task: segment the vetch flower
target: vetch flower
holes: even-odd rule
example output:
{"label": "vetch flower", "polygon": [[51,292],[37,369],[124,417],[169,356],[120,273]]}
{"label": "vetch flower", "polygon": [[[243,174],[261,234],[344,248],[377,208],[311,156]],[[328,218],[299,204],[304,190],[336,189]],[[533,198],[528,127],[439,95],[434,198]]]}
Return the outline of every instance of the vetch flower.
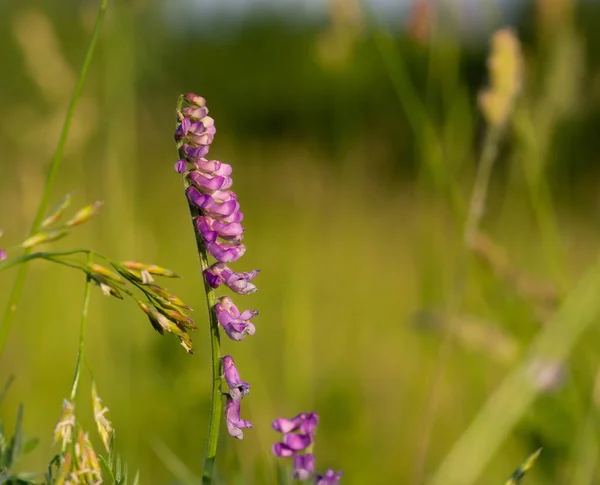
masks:
{"label": "vetch flower", "polygon": [[243,339],[247,335],[254,335],[255,331],[255,326],[249,321],[258,314],[258,310],[247,310],[241,313],[229,297],[225,296],[217,299],[215,309],[219,323],[223,328],[227,335],[233,340],[238,341]]}
{"label": "vetch flower", "polygon": [[237,243],[242,240],[244,228],[238,223],[225,224],[209,216],[200,216],[195,219],[195,224],[198,231],[201,235],[204,241],[209,242],[214,242],[219,237],[231,243]]}
{"label": "vetch flower", "polygon": [[257,291],[256,286],[250,282],[258,275],[259,270],[255,270],[248,272],[237,273],[232,271],[226,264],[218,262],[214,264],[203,272],[207,281],[212,288],[216,288],[223,284],[224,284],[236,293],[244,295]]}
{"label": "vetch flower", "polygon": [[342,471],[335,473],[332,469],[328,469],[325,475],[317,474],[316,476],[315,485],[332,485],[340,483],[342,475]]}
{"label": "vetch flower", "polygon": [[303,481],[309,479],[314,472],[315,468],[315,458],[312,453],[308,453],[303,455],[295,455],[293,459],[294,463],[293,478],[297,480]]}
{"label": "vetch flower", "polygon": [[[237,261],[246,253],[246,246],[241,243],[244,235],[244,228],[241,223],[245,215],[241,212],[237,194],[231,190],[233,183],[231,165],[206,158],[216,133],[214,119],[209,116],[205,98],[189,93],[181,96],[178,113],[178,123],[174,136],[177,145],[179,158],[174,167],[183,177],[186,187],[185,192],[193,219],[195,233],[202,244],[200,248],[203,264],[203,275],[208,286],[213,289],[223,284],[238,294],[250,294],[258,289],[250,282],[258,275],[258,270],[236,273],[225,264]],[[231,436],[242,440],[243,429],[252,427],[252,423],[240,418],[240,403],[243,397],[249,393],[250,384],[241,380],[233,359],[229,354],[221,358],[223,376],[229,387],[225,409],[227,428]],[[215,323],[211,315],[211,326],[220,326],[231,340],[237,341],[255,333],[255,326],[249,321],[259,313],[255,310],[239,311],[231,299],[227,296],[218,298],[213,309],[218,321]],[[154,327],[161,333],[169,329],[169,325],[183,323],[169,313],[162,319],[159,312],[154,312],[149,308],[147,312]],[[218,261],[207,268],[205,264],[207,254]],[[303,468],[309,469],[311,463],[307,460]],[[208,289],[208,297],[213,290]]]}
{"label": "vetch flower", "polygon": [[229,387],[229,395],[232,399],[239,400],[249,393],[250,384],[241,380],[240,376],[233,359],[230,355],[225,355],[222,359],[224,377]]}
{"label": "vetch flower", "polygon": [[243,439],[243,433],[242,429],[247,428],[252,428],[253,426],[252,422],[240,418],[240,410],[241,402],[228,395],[227,396],[227,400],[225,408],[226,422],[227,428],[230,435],[238,439]]}
{"label": "vetch flower", "polygon": [[[319,419],[317,413],[312,412],[310,413],[301,413],[291,419],[279,418],[273,421],[272,426],[274,430],[283,434],[282,441],[274,444],[272,448],[273,453],[279,457],[293,457],[293,467],[292,478],[300,481],[307,480],[313,476],[315,468],[315,459],[312,450],[315,438],[315,434]],[[316,475],[314,483],[323,485],[340,483],[342,472],[334,473],[333,470],[328,470],[325,475]]]}

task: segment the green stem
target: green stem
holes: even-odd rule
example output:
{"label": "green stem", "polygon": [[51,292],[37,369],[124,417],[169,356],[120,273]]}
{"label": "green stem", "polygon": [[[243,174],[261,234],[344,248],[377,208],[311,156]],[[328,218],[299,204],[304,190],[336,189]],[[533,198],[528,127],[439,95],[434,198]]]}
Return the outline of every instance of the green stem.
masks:
{"label": "green stem", "polygon": [[[219,324],[215,308],[216,302],[216,297],[214,291],[204,277],[204,272],[209,266],[208,255],[201,236],[198,231],[194,228],[195,235],[206,296],[207,303],[209,314],[209,320],[211,343],[212,367],[212,390],[211,407],[209,420],[208,439],[202,478],[202,484],[211,484],[213,480],[216,455],[222,410],[221,367],[220,342]],[[197,208],[189,204],[190,213],[193,220],[200,215]]]}
{"label": "green stem", "polygon": [[[83,359],[84,352],[85,332],[88,316],[88,311],[91,292],[91,279],[89,275],[87,275],[84,296],[84,298],[81,316],[79,344],[75,370],[70,398],[73,403],[76,397]],[[92,263],[92,256],[90,253],[87,260],[88,264]]]}
{"label": "green stem", "polygon": [[[66,115],[56,150],[51,162],[41,200],[29,234],[31,236],[38,232],[45,215],[49,202],[52,190],[60,165],[77,104],[82,91],[86,76],[100,32],[107,6],[107,0],[101,0],[94,29],[78,79],[77,84],[73,93]],[[27,272],[27,265],[22,265],[15,280],[0,326],[0,356],[2,355],[22,292]],[[32,248],[24,250],[26,255],[31,254]]]}
{"label": "green stem", "polygon": [[[220,335],[217,314],[215,309],[216,297],[213,289],[208,283],[203,273],[209,267],[208,254],[200,234],[194,226],[194,231],[207,303],[209,318],[209,326],[211,345],[212,375],[212,392],[206,452],[202,477],[202,484],[213,484],[215,464],[222,410],[222,390],[221,386],[222,370],[220,347]],[[198,208],[188,202],[192,222],[201,215]],[[180,96],[177,103],[177,114],[181,111],[184,97]]]}
{"label": "green stem", "polygon": [[82,253],[85,254],[92,254],[93,251],[86,249],[76,249],[72,250],[51,252],[39,252],[21,255],[4,261],[0,263],[0,271],[8,269],[19,264],[23,264],[35,259],[44,259],[51,260],[55,262],[60,262],[53,258],[57,257]]}
{"label": "green stem", "polygon": [[497,156],[497,148],[502,132],[502,126],[490,126],[486,133],[465,223],[463,237],[465,244],[459,258],[453,291],[447,309],[448,324],[443,335],[438,351],[432,382],[424,413],[422,428],[419,440],[416,446],[417,450],[412,480],[413,485],[421,483],[423,478],[429,446],[439,403],[441,389],[445,371],[452,352],[453,322],[456,313],[460,310],[466,286],[471,259],[470,246],[477,234],[484,211],[491,174],[494,162]]}

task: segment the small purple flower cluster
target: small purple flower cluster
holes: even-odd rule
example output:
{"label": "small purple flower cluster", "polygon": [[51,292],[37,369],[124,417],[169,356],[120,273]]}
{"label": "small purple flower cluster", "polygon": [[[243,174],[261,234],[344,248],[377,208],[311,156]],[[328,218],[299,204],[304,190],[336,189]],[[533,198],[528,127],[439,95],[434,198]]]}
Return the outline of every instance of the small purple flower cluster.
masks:
{"label": "small purple flower cluster", "polygon": [[[242,243],[244,229],[241,223],[243,217],[236,193],[230,190],[232,183],[232,167],[228,164],[206,158],[216,131],[213,118],[209,117],[205,99],[192,93],[182,96],[182,105],[178,113],[178,125],[175,133],[180,159],[175,165],[175,170],[185,176],[187,200],[199,215],[193,220],[195,229],[200,236],[207,252],[218,261],[204,270],[204,279],[213,290],[223,284],[237,294],[246,295],[254,292],[258,289],[251,281],[257,276],[258,270],[239,273],[233,272],[226,263],[235,262],[244,255],[246,248]],[[250,384],[241,381],[232,356],[222,356],[223,375],[229,387],[225,409],[227,427],[230,435],[239,439],[243,438],[242,428],[252,428],[252,423],[240,418],[241,399],[249,392]],[[219,324],[230,339],[237,341],[255,333],[255,327],[250,321],[258,314],[257,310],[240,311],[229,296],[218,297],[214,308]]]}
{"label": "small purple flower cluster", "polygon": [[[302,413],[290,419],[280,418],[273,421],[272,426],[274,430],[282,434],[282,442],[275,443],[272,448],[273,453],[279,457],[293,457],[293,471],[292,478],[302,481],[310,479],[313,475],[315,470],[315,459],[312,449],[314,443],[316,430],[319,418],[317,413],[313,412],[309,413]],[[315,474],[315,485],[331,485],[339,483],[343,472],[336,473],[332,470],[328,470],[325,475]]]}

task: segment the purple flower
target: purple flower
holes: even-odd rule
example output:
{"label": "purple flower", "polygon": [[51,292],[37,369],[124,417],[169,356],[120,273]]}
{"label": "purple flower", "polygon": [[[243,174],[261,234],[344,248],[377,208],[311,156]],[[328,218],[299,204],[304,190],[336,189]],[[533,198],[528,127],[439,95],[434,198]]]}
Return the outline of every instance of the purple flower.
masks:
{"label": "purple flower", "polygon": [[230,165],[223,163],[219,161],[212,160],[208,160],[201,158],[193,163],[195,170],[202,172],[210,173],[219,176],[227,176],[231,175],[232,171],[232,167]]}
{"label": "purple flower", "polygon": [[272,426],[274,430],[283,434],[281,442],[275,443],[272,447],[272,452],[279,457],[293,457],[294,467],[292,478],[299,480],[307,480],[313,475],[315,468],[315,458],[312,452],[312,448],[315,438],[315,433],[318,422],[318,415],[314,412],[309,413],[301,413],[290,419],[280,418],[273,421]]}
{"label": "purple flower", "polygon": [[198,147],[193,147],[189,145],[185,144],[181,148],[181,150],[184,158],[189,162],[193,163],[201,159],[207,155],[209,151],[209,145],[202,145]]}
{"label": "purple flower", "polygon": [[332,469],[328,469],[325,475],[317,474],[316,476],[315,485],[332,485],[340,483],[342,475],[342,471],[335,473]]}
{"label": "purple flower", "polygon": [[297,431],[299,431],[304,434],[314,433],[318,424],[318,414],[314,412],[309,413],[301,413],[290,419],[280,418],[273,421],[272,426],[275,431],[285,434]]}
{"label": "purple flower", "polygon": [[312,453],[308,453],[303,455],[295,455],[293,459],[294,463],[293,478],[297,480],[303,481],[309,479],[314,472],[315,468],[315,458]]}
{"label": "purple flower", "polygon": [[240,414],[241,401],[235,399],[228,395],[225,410],[227,428],[230,435],[238,439],[243,439],[243,434],[242,429],[247,428],[252,428],[253,424],[249,421],[241,419]]}
{"label": "purple flower", "polygon": [[200,216],[195,219],[195,224],[198,231],[206,243],[214,242],[218,236],[219,237],[231,243],[237,243],[242,240],[244,228],[238,223],[225,224],[208,216]]}
{"label": "purple flower", "polygon": [[216,263],[203,272],[205,277],[211,287],[216,288],[223,284],[224,284],[236,293],[244,295],[257,291],[256,286],[249,281],[253,280],[258,274],[260,270],[254,270],[250,272],[236,273],[231,270],[225,263]]}
{"label": "purple flower", "polygon": [[5,250],[1,249],[0,250],[0,261],[6,260],[8,257],[8,256]]}
{"label": "purple flower", "polygon": [[187,118],[183,118],[185,119],[182,119],[180,124],[177,128],[174,135],[175,141],[178,142],[185,138],[191,125],[191,121]]}
{"label": "purple flower", "polygon": [[302,413],[290,419],[280,418],[273,421],[272,426],[274,430],[283,434],[282,442],[276,443],[273,447],[274,454],[282,457],[294,455],[296,452],[306,450],[313,443],[318,422],[318,417],[317,413],[312,412],[310,413]]}
{"label": "purple flower", "polygon": [[227,189],[232,186],[232,180],[230,177],[215,175],[211,175],[197,171],[191,171],[188,176],[188,179],[193,182],[195,186],[202,190],[213,191]]}
{"label": "purple flower", "polygon": [[185,172],[187,169],[187,162],[184,160],[179,160],[179,161],[175,163],[174,168],[176,172],[181,174]]}
{"label": "purple flower", "polygon": [[224,377],[230,389],[229,396],[233,399],[239,400],[249,393],[250,384],[241,380],[233,359],[230,355],[225,355],[222,359]]}
{"label": "purple flower", "polygon": [[206,99],[193,93],[188,93],[183,96],[183,97],[186,101],[195,107],[205,107],[206,105]]}
{"label": "purple flower", "polygon": [[[214,126],[214,121],[211,117],[207,116],[196,122],[191,123],[187,117],[183,119],[188,121],[187,126],[187,130],[185,134],[185,140],[193,145],[202,146],[207,146],[212,143],[216,130]],[[176,138],[178,134],[176,130]],[[182,122],[181,127],[184,123]]]}
{"label": "purple flower", "polygon": [[213,257],[219,261],[224,263],[236,261],[244,255],[246,248],[242,243],[231,245],[217,241],[212,241],[214,242],[209,242],[206,246],[208,251]]}
{"label": "purple flower", "polygon": [[255,326],[249,321],[258,314],[258,310],[247,310],[241,313],[229,297],[225,296],[217,299],[217,303],[215,309],[219,323],[230,338],[235,341],[240,341],[247,335],[254,335],[255,331]]}

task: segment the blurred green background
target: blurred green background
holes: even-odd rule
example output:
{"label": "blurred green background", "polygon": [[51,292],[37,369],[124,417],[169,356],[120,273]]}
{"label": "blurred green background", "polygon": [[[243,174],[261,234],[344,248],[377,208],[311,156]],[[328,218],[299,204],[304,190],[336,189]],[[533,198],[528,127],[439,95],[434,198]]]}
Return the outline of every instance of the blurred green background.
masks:
{"label": "blurred green background", "polygon": [[[521,355],[583,272],[594,262],[600,235],[597,161],[600,150],[600,3],[563,0],[464,2],[414,0],[397,3],[336,0],[301,3],[112,1],[76,116],[52,201],[72,192],[77,207],[103,199],[101,215],[52,248],[91,247],[118,260],[131,259],[167,266],[185,277],[164,284],[196,310],[195,356],[187,356],[172,336],[157,336],[133,302],[109,299],[94,290],[87,341],[87,362],[116,429],[116,446],[145,483],[175,483],[186,474],[167,449],[195,475],[200,476],[209,408],[210,362],[204,299],[191,227],[181,182],[172,167],[177,158],[172,137],[176,96],[189,90],[206,97],[218,130],[210,155],[234,166],[234,185],[245,215],[247,254],[233,267],[240,271],[261,268],[256,295],[234,298],[240,307],[259,309],[256,335],[240,343],[223,340],[224,352],[231,353],[253,392],[243,401],[242,416],[255,424],[239,442],[222,433],[218,466],[224,483],[273,483],[276,462],[269,449],[278,436],[269,427],[274,418],[316,409],[321,417],[315,450],[318,469],[344,469],[343,484],[424,483]],[[0,4],[1,111],[0,126],[0,222],[3,248],[22,240],[31,224],[94,22],[98,2],[63,0],[6,1]],[[19,402],[25,402],[25,432],[41,438],[41,445],[22,462],[22,469],[42,471],[53,454],[52,431],[69,391],[75,362],[84,277],[74,271],[44,262],[32,263],[21,304],[0,365],[0,383],[15,374],[16,380],[0,412],[11,423]],[[594,385],[600,364],[598,325],[591,325],[566,362],[559,367],[562,378],[540,384],[541,396],[523,413],[476,483],[502,483],[522,460],[541,445],[544,450],[527,484],[599,484],[600,390]],[[524,70],[523,92],[500,145],[482,225],[487,236],[464,276],[464,298],[456,280],[465,253],[461,233],[486,126],[477,108],[477,94],[486,84],[490,33],[506,24],[514,27],[523,44]],[[86,371],[77,411],[91,430],[90,373]],[[16,270],[0,274],[0,305],[4,308]]]}

